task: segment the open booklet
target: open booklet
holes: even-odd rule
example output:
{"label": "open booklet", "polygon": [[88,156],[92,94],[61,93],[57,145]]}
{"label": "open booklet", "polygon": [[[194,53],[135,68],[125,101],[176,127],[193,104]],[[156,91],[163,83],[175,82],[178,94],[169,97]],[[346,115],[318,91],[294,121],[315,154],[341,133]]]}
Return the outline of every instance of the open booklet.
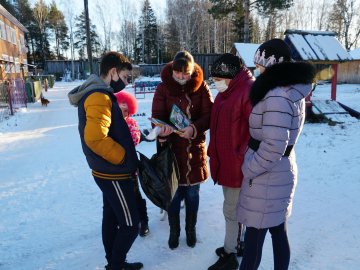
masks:
{"label": "open booklet", "polygon": [[172,107],[172,109],[170,115],[170,122],[174,124],[178,129],[182,129],[188,127],[191,123],[191,122],[187,117],[181,110],[179,107],[174,104]]}
{"label": "open booklet", "polygon": [[175,133],[179,134],[183,133],[179,130],[191,125],[191,122],[187,117],[180,109],[179,107],[174,104],[171,111],[169,119],[172,124],[170,124],[156,118],[149,118],[149,119],[155,126],[159,126],[161,127],[165,125],[169,125],[173,128]]}

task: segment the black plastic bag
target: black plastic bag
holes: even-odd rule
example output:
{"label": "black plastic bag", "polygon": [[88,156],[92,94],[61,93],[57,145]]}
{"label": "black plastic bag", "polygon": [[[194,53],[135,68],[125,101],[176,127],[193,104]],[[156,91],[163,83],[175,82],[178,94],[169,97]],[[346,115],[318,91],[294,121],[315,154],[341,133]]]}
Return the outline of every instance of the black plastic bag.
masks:
{"label": "black plastic bag", "polygon": [[141,187],[147,198],[157,206],[167,211],[171,203],[173,197],[178,187],[179,171],[175,156],[171,149],[171,145],[165,142],[165,145],[160,148],[157,153],[152,156],[150,160],[146,156],[139,152],[139,178]]}

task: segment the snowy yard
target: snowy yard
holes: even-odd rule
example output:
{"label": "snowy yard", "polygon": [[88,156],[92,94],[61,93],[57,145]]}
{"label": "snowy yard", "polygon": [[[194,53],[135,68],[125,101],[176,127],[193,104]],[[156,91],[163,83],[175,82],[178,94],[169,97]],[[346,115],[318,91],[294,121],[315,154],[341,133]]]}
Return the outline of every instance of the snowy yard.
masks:
{"label": "snowy yard", "polygon": [[[0,124],[0,270],[53,270],[88,270],[103,269],[105,262],[101,238],[101,215],[102,199],[100,191],[94,182],[82,152],[77,127],[77,109],[69,105],[66,94],[79,83],[58,83],[44,95],[52,102],[45,108],[39,103],[32,104]],[[360,121],[352,117],[347,123],[331,126],[327,124],[305,124],[302,136],[295,148],[299,167],[299,179],[295,197],[293,214],[289,220],[289,237],[292,251],[290,269],[301,270],[325,270],[360,269],[360,237],[358,232],[360,223],[360,142]],[[199,240],[195,248],[189,248],[186,244],[184,229],[184,210],[182,214],[182,228],[179,248],[172,251],[168,247],[168,222],[160,220],[161,216],[158,208],[148,201],[150,235],[144,238],[138,237],[128,256],[129,261],[138,260],[144,262],[144,270],[205,270],[217,260],[214,250],[223,244],[224,226],[222,211],[222,189],[210,179],[201,186],[197,231]],[[360,112],[360,85],[339,85],[337,95],[339,101]],[[151,109],[152,94],[146,94],[145,99],[139,99],[139,112],[146,116],[135,116],[142,128],[151,127],[148,119]],[[259,270],[273,269],[271,241],[268,233],[264,248],[263,258]],[[317,86],[313,99],[330,99],[330,84]],[[155,144],[143,142],[138,147],[139,151],[151,157],[155,150]]]}

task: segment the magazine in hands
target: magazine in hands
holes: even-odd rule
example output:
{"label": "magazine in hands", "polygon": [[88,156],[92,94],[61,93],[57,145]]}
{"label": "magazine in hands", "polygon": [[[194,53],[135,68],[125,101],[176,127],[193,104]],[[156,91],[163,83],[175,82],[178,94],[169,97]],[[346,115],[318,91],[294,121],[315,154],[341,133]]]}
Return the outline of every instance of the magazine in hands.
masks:
{"label": "magazine in hands", "polygon": [[169,120],[174,125],[172,125],[161,120],[153,117],[149,118],[149,119],[155,126],[164,127],[162,126],[167,125],[171,126],[176,134],[180,134],[184,133],[180,130],[188,127],[191,123],[191,122],[186,115],[182,112],[180,108],[174,104],[171,111]]}
{"label": "magazine in hands", "polygon": [[171,126],[173,128],[173,132],[175,132],[177,134],[182,134],[182,132],[177,129],[178,128],[174,126],[163,121],[156,118],[150,117],[152,118],[147,118],[156,126],[163,127],[165,125]]}
{"label": "magazine in hands", "polygon": [[186,113],[183,113],[179,107],[174,104],[172,107],[172,109],[170,115],[170,122],[175,125],[177,129],[183,129],[187,127],[191,124],[191,122],[185,114]]}

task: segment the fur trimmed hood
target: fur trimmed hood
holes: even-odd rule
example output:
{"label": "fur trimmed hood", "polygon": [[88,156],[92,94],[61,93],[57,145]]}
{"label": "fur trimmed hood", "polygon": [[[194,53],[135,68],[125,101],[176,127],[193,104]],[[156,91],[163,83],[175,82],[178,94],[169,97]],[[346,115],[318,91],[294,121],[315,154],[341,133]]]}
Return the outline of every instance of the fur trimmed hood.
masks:
{"label": "fur trimmed hood", "polygon": [[[269,91],[277,87],[282,87],[299,84],[310,84],[313,82],[316,72],[315,67],[311,64],[303,62],[285,62],[277,64],[265,69],[262,74],[258,76],[251,88],[249,98],[254,107],[258,102],[262,100]],[[305,97],[308,94],[304,93]]]}
{"label": "fur trimmed hood", "polygon": [[177,96],[181,95],[184,92],[188,94],[198,91],[201,86],[203,82],[203,71],[201,67],[197,64],[195,63],[194,71],[192,75],[191,74],[191,79],[184,85],[183,86],[176,82],[173,77],[172,74],[172,62],[166,64],[164,68],[162,69],[161,74],[161,78],[162,82],[166,85],[167,89],[169,89],[170,95]]}

